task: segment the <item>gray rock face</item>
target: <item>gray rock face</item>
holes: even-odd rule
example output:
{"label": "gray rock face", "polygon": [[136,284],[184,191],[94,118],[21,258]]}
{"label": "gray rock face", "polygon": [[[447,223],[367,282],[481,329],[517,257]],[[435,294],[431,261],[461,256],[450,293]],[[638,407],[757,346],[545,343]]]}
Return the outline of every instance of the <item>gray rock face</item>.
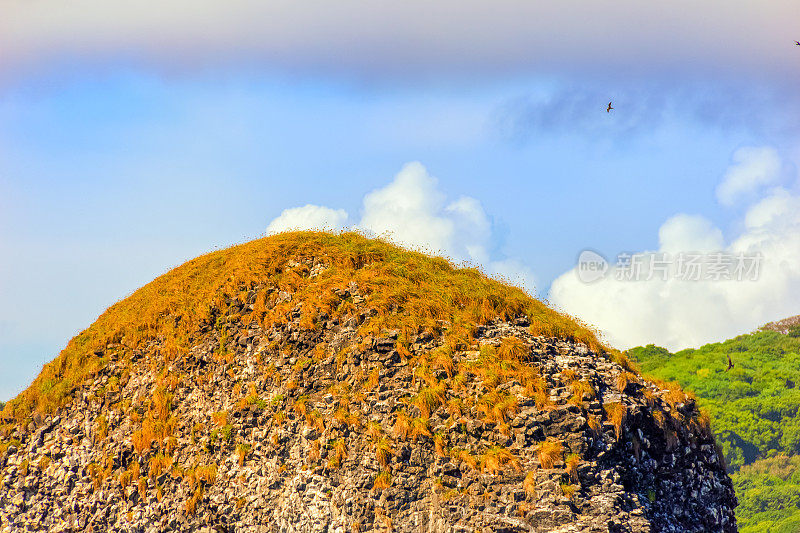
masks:
{"label": "gray rock face", "polygon": [[[398,342],[398,332],[386,331],[376,337],[357,334],[357,326],[371,320],[369,308],[342,322],[324,317],[313,329],[301,328],[299,306],[289,313],[287,323],[266,329],[238,319],[236,301],[220,312],[225,328],[209,325],[195,333],[189,353],[170,354],[167,339],[132,350],[109,344],[105,354],[110,361],[100,374],[75,390],[70,404],[34,425],[14,431],[14,442],[0,457],[0,531],[157,531],[338,532],[360,531],[641,532],[736,532],[733,489],[709,432],[699,423],[693,400],[628,374],[625,369],[581,345],[530,335],[525,317],[478,328],[473,345],[442,349],[440,335],[420,331]],[[509,370],[514,364],[531,369],[529,384]],[[350,287],[340,297],[358,296],[357,287]],[[502,355],[505,345],[515,348],[512,358]]]}

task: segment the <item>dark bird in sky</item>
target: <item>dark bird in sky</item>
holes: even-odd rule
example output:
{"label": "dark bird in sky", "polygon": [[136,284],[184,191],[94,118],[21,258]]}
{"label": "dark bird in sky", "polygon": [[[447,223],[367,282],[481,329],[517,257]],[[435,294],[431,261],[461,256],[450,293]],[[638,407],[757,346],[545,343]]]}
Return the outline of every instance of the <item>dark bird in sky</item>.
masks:
{"label": "dark bird in sky", "polygon": [[610,102],[608,103],[607,112],[611,112],[609,111],[615,108],[613,107],[612,106],[612,102]]}
{"label": "dark bird in sky", "polygon": [[726,372],[734,367],[734,363],[733,363],[729,354],[727,356],[728,361],[728,365],[726,369]]}
{"label": "dark bird in sky", "polygon": [[794,43],[798,46],[800,46],[800,41],[795,40]]}

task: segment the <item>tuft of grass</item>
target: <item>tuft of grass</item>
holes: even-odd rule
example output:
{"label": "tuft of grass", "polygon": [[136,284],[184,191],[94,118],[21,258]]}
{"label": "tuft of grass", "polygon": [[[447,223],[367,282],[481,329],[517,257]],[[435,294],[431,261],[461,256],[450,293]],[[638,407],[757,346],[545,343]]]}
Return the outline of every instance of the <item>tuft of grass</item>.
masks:
{"label": "tuft of grass", "polygon": [[621,439],[623,425],[627,415],[627,408],[622,402],[615,402],[613,403],[608,403],[603,406],[607,417],[614,427],[617,440]]}
{"label": "tuft of grass", "polygon": [[373,490],[383,490],[388,488],[391,486],[392,478],[391,474],[388,470],[384,470],[379,473],[376,476],[373,483]]}
{"label": "tuft of grass", "polygon": [[566,459],[565,463],[566,465],[566,471],[570,478],[572,482],[577,483],[579,482],[578,475],[578,467],[580,463],[580,456],[576,454],[570,454]]}
{"label": "tuft of grass", "polygon": [[106,438],[108,434],[108,423],[107,419],[104,414],[99,415],[95,422],[95,441],[100,442]]}
{"label": "tuft of grass", "polygon": [[495,391],[491,391],[478,399],[477,405],[478,409],[482,412],[486,421],[501,424],[506,422],[509,417],[518,411],[518,401],[516,396],[512,394],[505,394]]}
{"label": "tuft of grass", "polygon": [[435,450],[437,454],[441,457],[448,457],[449,455],[445,449],[444,442],[445,442],[443,434],[437,432],[434,436],[434,440]]}
{"label": "tuft of grass", "polygon": [[401,439],[406,439],[410,436],[412,427],[412,420],[405,411],[397,411],[397,415],[392,431],[395,437]]}
{"label": "tuft of grass", "polygon": [[171,466],[173,461],[172,458],[161,453],[151,456],[150,460],[149,475],[151,479],[156,480],[163,471],[168,470]]}
{"label": "tuft of grass", "polygon": [[570,387],[573,394],[570,399],[570,403],[580,406],[586,398],[591,399],[596,398],[596,390],[587,380],[577,380],[570,383]]}
{"label": "tuft of grass", "polygon": [[305,417],[309,411],[309,406],[310,404],[308,396],[300,396],[294,403],[292,409],[300,416]]}
{"label": "tuft of grass", "polygon": [[577,485],[566,483],[561,483],[560,486],[563,495],[567,498],[571,500],[573,499],[577,490]]}
{"label": "tuft of grass", "polygon": [[367,426],[366,434],[371,440],[376,441],[380,439],[383,435],[383,430],[381,425],[379,422],[371,421]]}
{"label": "tuft of grass", "polygon": [[432,413],[446,402],[446,395],[442,386],[438,386],[434,387],[426,387],[422,388],[412,402],[419,408],[423,418],[428,419]]}
{"label": "tuft of grass", "polygon": [[529,471],[525,477],[523,483],[523,488],[525,492],[528,497],[535,498],[536,494],[536,475],[534,471]]}
{"label": "tuft of grass", "polygon": [[616,382],[616,387],[620,392],[624,392],[628,385],[633,382],[637,381],[637,376],[629,371],[624,371],[617,375]]}
{"label": "tuft of grass", "polygon": [[317,409],[315,409],[308,413],[307,413],[305,418],[307,426],[315,428],[318,432],[322,433],[325,429],[325,423],[323,414]]}
{"label": "tuft of grass", "polygon": [[329,466],[336,468],[340,467],[343,461],[347,459],[348,453],[348,449],[344,440],[345,439],[338,439],[332,443],[332,452],[329,459]]}
{"label": "tuft of grass", "polygon": [[224,427],[228,422],[228,414],[224,411],[219,411],[221,412],[216,412],[212,414],[212,420],[215,426],[219,428]]}
{"label": "tuft of grass", "polygon": [[465,464],[470,467],[473,471],[478,469],[478,460],[467,450],[454,448],[450,450],[450,454],[451,458]]}
{"label": "tuft of grass", "polygon": [[600,421],[594,414],[588,414],[587,417],[587,423],[592,433],[596,436],[600,436],[602,433],[602,426]]}
{"label": "tuft of grass", "polygon": [[502,446],[493,446],[480,455],[480,461],[481,471],[492,475],[496,475],[502,471],[504,467],[509,466],[520,471],[520,460],[509,450]]}
{"label": "tuft of grass", "polygon": [[696,430],[701,437],[705,439],[712,439],[714,434],[712,430],[710,415],[705,409],[700,409],[694,413],[690,421],[690,423]]}
{"label": "tuft of grass", "polygon": [[128,487],[134,478],[133,473],[130,469],[128,469],[119,474],[118,481],[124,490]]}
{"label": "tuft of grass", "polygon": [[372,390],[379,384],[380,378],[380,369],[376,366],[370,373],[367,381],[364,387],[368,390]]}
{"label": "tuft of grass", "polygon": [[410,427],[410,437],[415,443],[418,439],[418,438],[423,436],[433,438],[433,434],[430,429],[426,418],[417,417],[411,420]]}
{"label": "tuft of grass", "polygon": [[642,391],[642,394],[646,401],[648,406],[652,409],[655,405],[657,401],[657,397],[653,390],[649,387],[645,387]]}
{"label": "tuft of grass", "polygon": [[447,346],[443,346],[434,350],[432,365],[435,368],[442,370],[447,374],[448,378],[452,378],[455,374],[456,370],[455,363],[453,359],[453,353],[451,348]]}
{"label": "tuft of grass", "polygon": [[309,461],[312,463],[317,463],[321,458],[321,449],[320,438],[315,440],[311,441],[311,448],[309,451]]}
{"label": "tuft of grass", "polygon": [[553,468],[556,462],[561,461],[563,456],[563,445],[561,441],[555,440],[548,440],[539,445],[536,452],[542,468],[547,469]]}
{"label": "tuft of grass", "polygon": [[383,437],[374,442],[374,446],[376,459],[381,466],[386,467],[388,466],[394,453],[391,446],[391,442],[387,438]]}
{"label": "tuft of grass", "polygon": [[575,381],[578,380],[578,376],[575,370],[571,368],[566,368],[561,371],[560,376],[565,383],[570,384]]}
{"label": "tuft of grass", "polygon": [[195,478],[199,481],[201,481],[207,485],[212,485],[216,482],[217,474],[217,469],[216,465],[212,464],[197,466],[194,470]]}
{"label": "tuft of grass", "polygon": [[247,455],[251,448],[251,444],[238,444],[236,450],[239,466],[243,466],[245,462]]}
{"label": "tuft of grass", "polygon": [[185,505],[185,510],[188,515],[194,515],[196,511],[197,505],[204,493],[204,489],[202,485],[198,485],[192,495],[187,501]]}
{"label": "tuft of grass", "polygon": [[516,337],[502,337],[500,346],[497,349],[497,355],[503,360],[524,361],[526,358],[528,350],[521,340]]}
{"label": "tuft of grass", "polygon": [[464,409],[464,405],[461,399],[457,397],[452,397],[447,401],[446,408],[446,412],[452,417],[459,417],[463,415]]}

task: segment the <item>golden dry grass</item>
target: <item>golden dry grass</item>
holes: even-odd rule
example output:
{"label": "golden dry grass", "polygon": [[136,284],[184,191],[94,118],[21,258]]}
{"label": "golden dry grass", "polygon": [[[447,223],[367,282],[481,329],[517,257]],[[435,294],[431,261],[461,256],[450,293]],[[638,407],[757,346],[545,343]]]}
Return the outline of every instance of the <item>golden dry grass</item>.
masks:
{"label": "golden dry grass", "polygon": [[315,440],[311,441],[311,447],[309,451],[309,460],[311,463],[315,463],[319,461],[321,457],[321,447],[320,438]]}
{"label": "golden dry grass", "polygon": [[172,458],[159,453],[151,457],[149,462],[150,466],[149,471],[149,475],[151,479],[156,479],[164,471],[169,469],[173,462]]}
{"label": "golden dry grass", "polygon": [[248,444],[238,444],[236,450],[239,466],[243,466],[245,462],[247,456],[252,446]]}
{"label": "golden dry grass", "polygon": [[332,448],[332,452],[330,456],[329,462],[330,466],[338,468],[347,457],[348,455],[348,449],[344,440],[345,439],[337,439],[333,444]]}
{"label": "golden dry grass", "polygon": [[518,337],[505,337],[501,339],[501,343],[497,350],[497,354],[502,360],[524,361],[528,352],[528,349]]}
{"label": "golden dry grass", "polygon": [[606,403],[603,407],[607,417],[614,427],[617,439],[621,438],[623,425],[627,415],[627,407],[621,402]]}
{"label": "golden dry grass", "polygon": [[[145,341],[162,342],[161,356],[165,361],[182,357],[188,349],[191,335],[200,325],[211,322],[213,308],[223,308],[227,298],[241,295],[242,287],[257,286],[295,293],[294,302],[303,302],[303,319],[307,326],[316,328],[316,316],[321,310],[333,315],[354,311],[326,299],[332,290],[353,280],[360,286],[367,303],[379,313],[360,327],[363,334],[377,333],[386,328],[402,330],[424,327],[436,332],[442,319],[454,325],[445,333],[447,346],[457,347],[467,342],[474,326],[496,318],[507,319],[523,314],[531,318],[531,332],[582,342],[597,352],[607,352],[590,329],[564,314],[555,311],[518,289],[487,277],[474,268],[458,268],[444,259],[406,250],[384,241],[366,238],[356,233],[290,232],[256,240],[200,256],[166,273],[106,310],[91,326],[73,338],[54,360],[46,364],[31,386],[5,405],[4,414],[20,424],[35,412],[50,413],[68,401],[72,391],[108,363],[108,351],[115,351],[122,357]],[[288,305],[275,303],[264,291],[258,294],[252,312],[241,318],[267,326],[287,321]],[[303,264],[292,268],[290,260],[324,256],[329,266],[314,278],[308,277],[308,267]],[[502,357],[522,357],[512,340],[501,346]]]}
{"label": "golden dry grass", "polygon": [[573,393],[569,401],[573,404],[579,406],[587,399],[591,400],[596,397],[596,392],[592,384],[585,380],[578,380],[570,382],[570,387]]}
{"label": "golden dry grass", "polygon": [[577,491],[577,485],[566,483],[561,483],[560,486],[563,495],[568,499],[572,500]]}
{"label": "golden dry grass", "polygon": [[578,483],[578,467],[580,464],[580,457],[576,454],[570,454],[566,459],[565,463],[566,465],[566,471],[570,478],[573,483]]}
{"label": "golden dry grass", "polygon": [[445,403],[447,398],[443,386],[437,386],[433,387],[426,387],[422,388],[414,399],[413,402],[420,410],[422,417],[426,419],[437,409]]}
{"label": "golden dry grass", "polygon": [[589,414],[587,416],[587,424],[594,435],[598,436],[602,434],[602,426],[600,421],[595,415]]}
{"label": "golden dry grass", "polygon": [[428,419],[420,417],[418,417],[410,420],[410,438],[415,442],[422,436],[433,438],[433,434],[429,427]]}
{"label": "golden dry grass", "polygon": [[432,366],[437,369],[442,370],[447,374],[448,378],[452,378],[454,376],[456,369],[455,363],[453,359],[453,354],[452,349],[446,346],[444,346],[435,350],[432,354]]}
{"label": "golden dry grass", "polygon": [[367,428],[366,433],[367,436],[374,441],[380,439],[383,434],[383,430],[379,422],[372,421],[367,424]]}
{"label": "golden dry grass", "polygon": [[194,515],[196,511],[197,505],[204,493],[203,485],[199,485],[188,500],[185,505],[185,510],[188,515]]}
{"label": "golden dry grass", "polygon": [[375,456],[377,461],[381,466],[386,467],[388,466],[394,453],[391,446],[391,442],[386,438],[380,438],[374,442]]}
{"label": "golden dry grass", "polygon": [[560,374],[561,379],[566,383],[570,384],[578,379],[578,376],[575,370],[571,368],[567,368],[562,370]]}
{"label": "golden dry grass", "polygon": [[479,460],[481,471],[492,475],[496,475],[503,471],[504,467],[509,466],[517,470],[520,470],[520,460],[509,450],[502,446],[492,446],[481,455]]}
{"label": "golden dry grass", "polygon": [[478,470],[478,460],[467,450],[454,448],[450,450],[450,454],[451,458],[467,465],[473,470]]}
{"label": "golden dry grass", "polygon": [[495,391],[491,391],[478,399],[477,404],[478,409],[483,415],[485,421],[500,424],[504,423],[514,415],[518,411],[519,405],[516,396],[512,394],[506,394]]}
{"label": "golden dry grass", "polygon": [[616,387],[619,392],[624,392],[629,384],[637,380],[637,376],[631,372],[627,371],[624,371],[617,375],[616,382]]}
{"label": "golden dry grass", "polygon": [[392,477],[390,471],[385,470],[377,474],[373,483],[373,490],[383,490],[389,488],[391,485]]}
{"label": "golden dry grass", "polygon": [[435,433],[434,440],[435,450],[438,456],[443,457],[448,457],[449,455],[445,448],[445,439],[443,433]]}
{"label": "golden dry grass", "polygon": [[536,494],[536,475],[534,471],[530,471],[525,477],[523,483],[523,488],[527,496],[530,497],[535,498]]}
{"label": "golden dry grass", "polygon": [[548,440],[539,445],[536,452],[542,468],[549,469],[553,468],[556,463],[562,460],[563,454],[563,445],[561,441],[555,440]]}
{"label": "golden dry grass", "polygon": [[392,429],[394,436],[401,439],[407,439],[411,433],[411,425],[412,419],[403,411],[398,411],[395,423]]}

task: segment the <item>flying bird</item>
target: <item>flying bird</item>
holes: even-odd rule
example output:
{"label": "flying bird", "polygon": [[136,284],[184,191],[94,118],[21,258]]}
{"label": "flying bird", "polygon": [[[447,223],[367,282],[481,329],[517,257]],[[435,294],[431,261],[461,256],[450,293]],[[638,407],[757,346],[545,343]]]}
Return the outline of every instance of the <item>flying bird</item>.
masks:
{"label": "flying bird", "polygon": [[607,112],[611,112],[609,111],[615,108],[613,107],[612,106],[612,102],[610,102],[608,103]]}
{"label": "flying bird", "polygon": [[800,46],[800,41],[795,40],[794,43],[798,46]]}
{"label": "flying bird", "polygon": [[728,361],[728,365],[726,369],[726,372],[734,367],[734,363],[733,363],[729,354],[727,356]]}

